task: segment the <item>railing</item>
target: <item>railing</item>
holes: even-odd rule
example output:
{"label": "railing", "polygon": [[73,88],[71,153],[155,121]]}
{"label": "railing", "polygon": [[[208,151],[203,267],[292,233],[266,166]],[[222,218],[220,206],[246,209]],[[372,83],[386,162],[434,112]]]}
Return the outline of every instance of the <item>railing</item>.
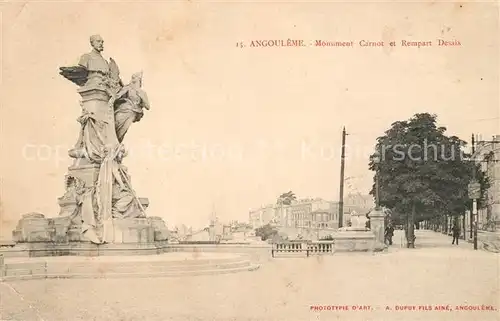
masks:
{"label": "railing", "polygon": [[326,253],[334,253],[334,242],[332,241],[320,241],[316,242],[312,242],[308,244],[308,250],[311,255],[318,255]]}
{"label": "railing", "polygon": [[304,251],[308,257],[309,255],[309,251],[307,246],[307,242],[279,242],[281,243],[277,243],[273,244],[273,249],[272,247],[271,253],[273,258],[275,257],[275,253],[284,253],[288,254],[299,253],[304,253]]}
{"label": "railing", "polygon": [[311,255],[334,254],[334,241],[305,241],[303,242],[282,242],[273,244],[272,253],[273,259],[277,253],[282,254],[286,254],[305,253],[308,258]]}

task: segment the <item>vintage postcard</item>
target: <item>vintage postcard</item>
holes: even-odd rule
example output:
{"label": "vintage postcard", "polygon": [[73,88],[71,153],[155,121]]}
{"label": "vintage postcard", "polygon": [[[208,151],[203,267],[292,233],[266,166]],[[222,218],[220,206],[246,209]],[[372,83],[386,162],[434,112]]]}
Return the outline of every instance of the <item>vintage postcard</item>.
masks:
{"label": "vintage postcard", "polygon": [[279,320],[379,320],[500,320],[500,79],[500,53],[499,6],[497,1],[218,1],[176,0],[110,1],[7,0],[0,2],[0,321]]}

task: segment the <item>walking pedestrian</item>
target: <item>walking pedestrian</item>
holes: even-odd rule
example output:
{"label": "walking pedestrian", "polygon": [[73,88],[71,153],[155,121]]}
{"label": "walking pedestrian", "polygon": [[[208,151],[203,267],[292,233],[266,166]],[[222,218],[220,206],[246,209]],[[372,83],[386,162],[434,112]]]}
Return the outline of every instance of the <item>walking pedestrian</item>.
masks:
{"label": "walking pedestrian", "polygon": [[393,223],[389,223],[385,230],[385,235],[386,243],[388,242],[389,245],[392,245],[393,243],[392,239],[394,234],[394,228],[392,224]]}
{"label": "walking pedestrian", "polygon": [[455,223],[452,229],[452,233],[453,237],[452,245],[455,244],[455,240],[456,241],[456,245],[458,245],[459,235],[460,237],[460,229],[458,225],[458,224]]}

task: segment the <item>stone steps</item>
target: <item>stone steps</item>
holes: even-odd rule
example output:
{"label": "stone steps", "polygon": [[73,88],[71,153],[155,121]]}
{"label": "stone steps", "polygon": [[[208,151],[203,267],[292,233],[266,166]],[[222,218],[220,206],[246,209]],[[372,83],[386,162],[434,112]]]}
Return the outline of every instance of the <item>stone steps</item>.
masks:
{"label": "stone steps", "polygon": [[113,264],[101,264],[90,267],[83,267],[81,266],[77,267],[53,266],[47,269],[47,274],[82,273],[107,274],[112,273],[145,273],[149,272],[156,273],[178,271],[199,271],[245,267],[250,265],[249,260],[231,263],[188,265],[166,266],[143,264],[132,266],[125,266]]}
{"label": "stone steps", "polygon": [[214,275],[234,273],[253,271],[257,270],[261,266],[254,264],[250,264],[250,265],[243,267],[227,269],[219,269],[199,271],[176,271],[158,272],[136,273],[121,273],[95,274],[82,273],[78,274],[77,273],[67,274],[46,274],[48,275],[36,274],[30,275],[30,274],[14,276],[5,276],[1,281],[20,280],[47,279],[61,279],[84,278],[143,278],[166,277],[182,277],[193,276]]}
{"label": "stone steps", "polygon": [[11,280],[20,280],[46,278],[101,278],[132,277],[160,277],[183,276],[209,275],[258,270],[259,265],[252,264],[248,257],[236,255],[231,258],[210,259],[168,260],[160,261],[139,259],[126,261],[115,260],[95,261],[89,260],[84,262],[80,261],[73,262],[66,260],[59,260],[52,258],[48,260],[38,260],[35,262],[30,262],[6,263],[2,280],[6,281]]}

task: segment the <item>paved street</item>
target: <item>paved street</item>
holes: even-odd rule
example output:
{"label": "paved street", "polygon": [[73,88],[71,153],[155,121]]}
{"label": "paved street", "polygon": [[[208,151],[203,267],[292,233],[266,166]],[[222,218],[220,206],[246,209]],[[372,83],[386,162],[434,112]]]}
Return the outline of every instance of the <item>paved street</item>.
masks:
{"label": "paved street", "polygon": [[[451,246],[451,237],[428,231],[417,231],[417,249],[400,248],[401,231],[396,231],[395,243],[387,253],[346,253],[323,257],[270,259],[257,271],[234,274],[185,278],[41,280],[0,283],[0,294],[2,310],[0,320],[66,320],[118,320],[123,321],[142,320],[313,320],[500,320],[498,311],[456,311],[457,306],[499,308],[499,254],[471,250],[473,245],[463,242],[458,246]],[[323,308],[340,310],[318,311]],[[400,311],[403,306],[412,310]],[[434,310],[438,304],[443,310]],[[359,312],[359,307],[369,310]]]}

